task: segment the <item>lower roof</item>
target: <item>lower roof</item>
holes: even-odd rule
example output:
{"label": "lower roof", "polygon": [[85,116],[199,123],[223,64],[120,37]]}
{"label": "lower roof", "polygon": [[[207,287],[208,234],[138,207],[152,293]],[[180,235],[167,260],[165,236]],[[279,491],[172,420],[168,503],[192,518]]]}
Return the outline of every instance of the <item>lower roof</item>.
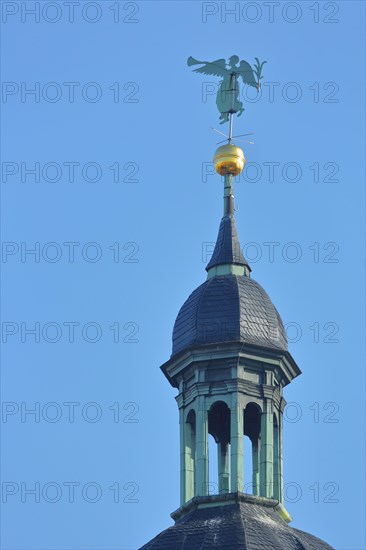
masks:
{"label": "lower roof", "polygon": [[234,494],[233,500],[224,499],[220,502],[210,501],[208,496],[206,505],[191,506],[191,510],[176,521],[175,525],[167,529],[143,546],[140,550],[209,550],[213,549],[228,550],[332,550],[331,546],[319,539],[305,532],[290,527],[280,516],[276,509],[277,501],[271,501],[261,502],[261,499],[253,497],[249,498],[238,498],[238,494]]}

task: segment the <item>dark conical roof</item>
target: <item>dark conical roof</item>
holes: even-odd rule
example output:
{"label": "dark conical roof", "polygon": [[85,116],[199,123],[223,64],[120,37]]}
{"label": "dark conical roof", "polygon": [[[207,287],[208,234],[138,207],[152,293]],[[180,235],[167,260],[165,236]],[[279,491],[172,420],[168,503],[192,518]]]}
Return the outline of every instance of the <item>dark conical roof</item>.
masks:
{"label": "dark conical roof", "polygon": [[276,501],[272,501],[272,506],[268,501],[263,505],[258,498],[252,497],[248,499],[244,496],[231,501],[207,507],[196,507],[176,522],[174,526],[167,529],[143,546],[140,550],[275,550],[332,550],[331,546],[319,539],[305,532],[293,528],[283,521],[275,509]]}
{"label": "dark conical roof", "polygon": [[239,241],[234,217],[226,214],[221,220],[217,240],[213,254],[206,268],[207,272],[211,268],[216,266],[226,264],[247,266],[250,272],[251,269],[242,252]]}

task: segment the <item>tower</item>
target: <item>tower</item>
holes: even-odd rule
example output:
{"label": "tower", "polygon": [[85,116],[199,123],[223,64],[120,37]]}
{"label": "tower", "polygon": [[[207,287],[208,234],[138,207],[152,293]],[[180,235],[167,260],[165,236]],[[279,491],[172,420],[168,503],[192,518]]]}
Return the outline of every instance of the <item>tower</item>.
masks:
{"label": "tower", "polygon": [[288,350],[285,330],[279,314],[263,288],[251,278],[251,268],[241,252],[234,218],[232,177],[242,170],[244,155],[240,148],[230,144],[219,148],[214,157],[215,168],[224,178],[224,210],[213,255],[207,266],[207,280],[190,295],[177,316],[173,332],[173,356],[161,367],[169,382],[180,391],[177,398],[180,416],[181,490],[181,506],[195,497],[206,497],[209,493],[208,464],[208,434],[212,435],[217,445],[218,494],[243,492],[244,482],[243,470],[245,461],[243,455],[244,435],[248,436],[252,444],[252,495],[278,500],[282,514],[287,517],[283,505],[282,442],[283,411],[285,404],[282,389],[301,373]]}
{"label": "tower", "polygon": [[282,389],[301,373],[288,350],[285,330],[279,314],[263,288],[251,278],[251,268],[241,252],[234,218],[233,197],[233,177],[241,172],[245,162],[243,151],[232,143],[218,148],[214,158],[215,170],[224,177],[224,210],[213,255],[206,268],[207,280],[194,291],[182,307],[176,319],[173,334],[173,356],[162,368],[170,383],[180,391],[177,398],[180,414],[181,475],[181,506],[194,497],[209,495],[208,462],[208,435],[212,434],[217,445],[218,489],[219,494],[242,492],[244,484],[243,469],[243,439],[246,434],[252,442],[252,494],[275,499],[283,505],[282,442],[283,411],[285,404]]}
{"label": "tower", "polygon": [[[242,252],[238,238],[234,214],[233,178],[243,171],[245,159],[242,149],[233,143],[232,119],[235,112],[233,99],[227,112],[230,125],[228,143],[218,148],[213,161],[217,173],[223,177],[224,191],[224,207],[214,251],[206,268],[207,278],[188,298],[179,311],[173,330],[173,346],[171,358],[160,367],[170,383],[179,392],[176,398],[179,411],[180,449],[180,507],[171,516],[177,523],[143,546],[143,550],[207,550],[217,548],[225,550],[243,550],[255,548],[259,550],[331,550],[330,546],[313,536],[289,527],[291,518],[284,506],[282,438],[285,401],[282,390],[301,372],[288,349],[285,329],[279,314],[266,292],[251,276],[251,269]],[[217,472],[218,486],[212,491],[209,478],[209,433],[213,436],[217,449]],[[244,435],[251,440],[251,487],[246,492],[244,486],[244,471],[246,460],[244,453]],[[237,77],[231,72],[230,91],[237,91]]]}

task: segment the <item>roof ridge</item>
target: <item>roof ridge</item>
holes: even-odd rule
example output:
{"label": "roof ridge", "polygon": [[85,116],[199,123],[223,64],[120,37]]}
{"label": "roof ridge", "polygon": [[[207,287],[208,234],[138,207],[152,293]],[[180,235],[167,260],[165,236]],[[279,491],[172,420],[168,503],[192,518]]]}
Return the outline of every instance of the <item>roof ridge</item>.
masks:
{"label": "roof ridge", "polygon": [[240,516],[243,527],[243,529],[245,541],[244,541],[246,545],[247,550],[251,550],[248,535],[247,537],[247,532],[246,527],[245,520],[243,516],[243,514],[241,514],[241,507],[239,503],[240,509]]}
{"label": "roof ridge", "polygon": [[241,302],[240,297],[239,282],[238,280],[239,276],[235,276],[236,287],[237,295],[237,301],[236,306],[237,304],[237,310],[239,322],[238,333],[238,339],[240,342],[241,338]]}
{"label": "roof ridge", "polygon": [[204,286],[203,290],[201,293],[197,303],[196,312],[197,312],[196,317],[196,332],[195,341],[194,343],[196,344],[200,333],[199,332],[199,316],[198,314],[200,305],[204,295],[213,279],[210,279],[206,281],[200,286]]}

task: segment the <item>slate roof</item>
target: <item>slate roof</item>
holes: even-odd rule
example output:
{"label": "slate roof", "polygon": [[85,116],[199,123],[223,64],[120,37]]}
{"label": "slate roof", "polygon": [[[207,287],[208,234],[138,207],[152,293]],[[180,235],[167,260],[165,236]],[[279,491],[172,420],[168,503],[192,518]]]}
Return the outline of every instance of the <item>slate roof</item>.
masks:
{"label": "slate roof", "polygon": [[173,355],[191,346],[232,341],[254,344],[269,348],[287,351],[287,339],[284,327],[278,312],[265,291],[257,282],[247,276],[226,275],[213,277],[202,284],[191,294],[180,310],[176,319],[173,331]]}
{"label": "slate roof", "polygon": [[274,508],[248,502],[237,502],[235,503],[204,508],[196,508],[177,521],[174,526],[167,529],[143,546],[140,550],[209,550],[213,549],[228,550],[332,550],[332,547],[321,540],[309,534],[291,527],[283,521]]}
{"label": "slate roof", "polygon": [[217,239],[213,254],[206,268],[207,272],[212,267],[224,264],[230,264],[246,266],[251,270],[251,269],[242,252],[239,241],[234,217],[227,215],[222,218],[220,225]]}

